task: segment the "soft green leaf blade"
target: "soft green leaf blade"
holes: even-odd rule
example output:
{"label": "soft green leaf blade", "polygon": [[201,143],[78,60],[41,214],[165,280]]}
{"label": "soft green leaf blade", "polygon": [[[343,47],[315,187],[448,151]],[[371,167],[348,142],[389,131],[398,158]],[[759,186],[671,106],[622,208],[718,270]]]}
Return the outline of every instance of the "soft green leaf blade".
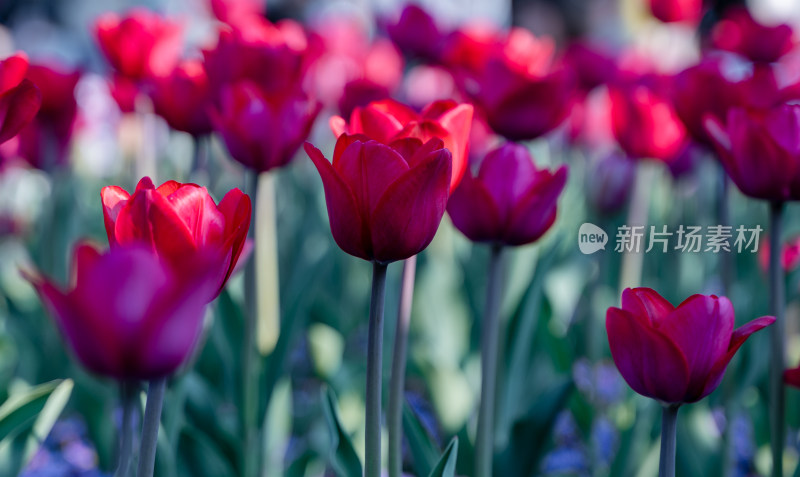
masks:
{"label": "soft green leaf blade", "polygon": [[436,465],[429,475],[429,477],[453,477],[455,473],[458,450],[458,437],[454,437],[447,447]]}
{"label": "soft green leaf blade", "polygon": [[413,460],[414,467],[418,475],[429,475],[436,465],[440,454],[438,447],[423,426],[411,407],[405,402],[403,408],[402,416],[403,426],[403,430],[406,437]]}
{"label": "soft green leaf blade", "polygon": [[36,418],[45,406],[49,397],[55,390],[61,382],[57,380],[39,385],[32,388],[26,392],[11,396],[9,399],[0,406],[0,443],[4,442],[7,438],[16,436],[28,426],[32,424]]}
{"label": "soft green leaf blade", "polygon": [[334,393],[330,388],[322,389],[322,394],[323,408],[330,432],[331,444],[332,448],[330,456],[330,463],[337,475],[344,477],[362,477],[362,467],[349,436],[342,427],[338,416],[337,407],[337,401]]}
{"label": "soft green leaf blade", "polygon": [[54,425],[66,406],[71,396],[74,385],[74,382],[70,379],[61,381],[49,395],[41,411],[36,418],[30,435],[27,442],[23,461],[25,466],[31,459],[41,443],[45,440]]}

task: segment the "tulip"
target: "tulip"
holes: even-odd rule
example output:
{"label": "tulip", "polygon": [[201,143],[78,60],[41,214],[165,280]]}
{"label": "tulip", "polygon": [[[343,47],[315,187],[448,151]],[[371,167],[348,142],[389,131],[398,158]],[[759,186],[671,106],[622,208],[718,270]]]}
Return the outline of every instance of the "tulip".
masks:
{"label": "tulip", "polygon": [[612,307],[607,310],[606,326],[612,358],[623,377],[632,389],[641,395],[655,399],[664,404],[695,403],[716,389],[729,362],[739,348],[751,334],[773,323],[776,319],[770,316],[758,318],[734,331],[734,309],[726,297],[692,295],[676,308],[650,288],[624,289],[621,308]]}
{"label": "tulip", "polygon": [[337,105],[339,113],[343,116],[349,117],[356,108],[363,108],[373,102],[388,99],[392,94],[386,86],[365,79],[356,79],[345,84],[343,93],[339,100]]}
{"label": "tulip", "polygon": [[[797,236],[785,242],[781,248],[780,259],[781,268],[786,274],[800,266],[800,236]],[[758,253],[758,263],[764,273],[769,271],[769,260],[771,253],[771,248],[769,243],[759,246]]]}
{"label": "tulip", "polygon": [[660,477],[675,477],[675,427],[678,407],[682,404],[696,402],[716,389],[730,360],[751,334],[775,322],[775,318],[770,316],[758,318],[735,330],[733,305],[726,297],[694,295],[675,307],[649,287],[623,290],[621,308],[612,307],[607,310],[606,327],[612,357],[620,373],[631,388],[639,394],[655,399],[663,405]]}
{"label": "tulip", "polygon": [[452,155],[452,169],[451,190],[455,189],[466,169],[469,137],[473,111],[473,106],[466,104],[459,104],[451,100],[442,100],[431,103],[419,113],[393,99],[374,102],[363,108],[355,108],[348,123],[343,117],[335,116],[330,120],[331,129],[338,138],[343,134],[362,134],[383,144],[389,144],[402,138],[416,138],[424,142],[434,138],[440,138]]}
{"label": "tulip", "polygon": [[[525,29],[513,28],[508,35],[497,44],[491,36],[484,42],[478,41],[469,46],[449,46],[447,56],[461,62],[454,65],[459,80],[464,90],[484,113],[493,130],[511,140],[529,140],[542,136],[562,123],[567,116],[572,102],[574,77],[564,66],[552,66],[554,43],[549,38],[537,39]],[[479,51],[474,58],[465,59],[465,53],[455,54],[451,52],[462,50],[466,52],[481,48],[487,51]]]}
{"label": "tulip", "polygon": [[48,279],[32,273],[26,273],[26,278],[33,284],[79,361],[91,372],[121,380],[147,380],[171,375],[188,359],[197,344],[209,295],[216,284],[206,256],[181,270],[169,266],[142,246],[116,247],[104,253],[87,244],[81,244],[73,251],[74,282],[68,290],[63,290]]}
{"label": "tulip", "polygon": [[580,40],[570,43],[565,54],[565,60],[574,71],[579,88],[587,92],[603,84],[607,84],[612,80],[617,68],[613,55],[600,46],[587,41]]}
{"label": "tulip", "polygon": [[335,242],[347,253],[373,262],[373,278],[368,335],[366,401],[366,477],[379,477],[381,473],[381,407],[383,322],[386,272],[388,263],[411,258],[426,248],[433,238],[445,211],[452,177],[452,156],[440,138],[433,138],[424,143],[417,137],[404,137],[385,145],[360,134],[352,135],[342,133],[336,143],[332,164],[311,144],[306,143],[305,149],[320,174],[324,186],[331,229]]}
{"label": "tulip", "polygon": [[487,242],[515,246],[530,243],[541,237],[555,221],[557,209],[557,200],[565,185],[567,177],[567,166],[561,166],[554,172],[536,168],[528,151],[524,146],[511,143],[507,143],[487,154],[476,177],[466,173],[461,185],[452,194],[447,209],[455,227],[471,240],[477,242]]}
{"label": "tulip", "polygon": [[295,90],[289,95],[265,93],[252,82],[245,80],[225,88],[222,93],[220,108],[211,110],[211,118],[215,128],[220,134],[233,158],[247,167],[256,171],[262,172],[286,165],[309,134],[312,126],[321,106],[299,90]]}
{"label": "tulip", "polygon": [[245,25],[255,17],[258,17],[264,14],[265,1],[260,0],[210,0],[210,4],[212,12],[219,21],[233,25]]}
{"label": "tulip", "polygon": [[156,188],[149,178],[145,177],[140,181],[132,195],[116,185],[104,187],[101,192],[105,226],[111,248],[140,244],[148,248],[163,260],[178,269],[186,266],[197,259],[198,254],[214,255],[217,260],[215,266],[217,287],[215,292],[219,292],[232,273],[243,250],[251,217],[251,205],[249,197],[237,189],[230,190],[217,205],[205,188],[194,184],[183,184],[173,181],[169,181]]}
{"label": "tulip", "polygon": [[[65,339],[81,363],[92,372],[117,379],[121,382],[125,402],[123,421],[129,424],[133,406],[128,405],[130,400],[129,383],[136,380],[150,380],[141,443],[138,476],[152,477],[160,417],[167,377],[176,372],[194,353],[201,334],[206,305],[217,284],[214,271],[215,256],[202,254],[180,269],[170,266],[141,246],[117,247],[103,254],[91,245],[81,244],[74,251],[74,285],[64,291],[47,279],[32,273],[25,274],[54,318]],[[121,450],[119,476],[128,472],[131,436],[125,436],[127,443]],[[128,424],[122,432],[132,432],[132,427]]]}
{"label": "tulip", "polygon": [[773,201],[782,201],[790,199],[800,198],[800,141],[797,136],[800,129],[800,105],[782,105],[764,113],[740,108],[734,108],[728,112],[726,125],[711,116],[705,120],[706,131],[716,147],[720,160],[733,181],[743,193],[751,197]]}
{"label": "tulip", "polygon": [[25,78],[28,67],[27,57],[23,53],[18,53],[0,61],[0,145],[16,135],[34,118],[41,106],[42,98],[39,88],[32,82]]}
{"label": "tulip", "polygon": [[314,163],[323,181],[332,234],[339,247],[349,254],[367,260],[386,263],[411,257],[426,248],[433,238],[441,220],[447,203],[452,166],[451,154],[441,139],[433,138],[424,143],[416,138],[398,139],[386,145],[360,135],[351,135],[344,133],[337,141],[332,164],[314,147],[307,143],[305,150]]}
{"label": "tulip", "polygon": [[744,6],[727,9],[725,16],[715,26],[711,33],[712,45],[716,48],[737,53],[755,62],[767,63],[776,61],[794,47],[793,29],[787,23],[774,26],[766,26],[758,23]]}
{"label": "tulip", "polygon": [[703,0],[650,0],[650,6],[653,16],[664,23],[681,22],[688,22],[695,23],[699,22],[702,16]]}
{"label": "tulip", "polygon": [[613,131],[619,145],[626,154],[634,158],[648,158],[666,160],[678,154],[685,144],[686,130],[670,102],[655,89],[641,84],[634,85],[618,85],[610,89],[612,126]]}
{"label": "tulip", "polygon": [[493,438],[497,366],[500,330],[499,316],[501,297],[502,250],[507,245],[520,245],[532,242],[542,236],[555,221],[558,197],[566,184],[567,166],[561,166],[554,173],[536,168],[527,149],[520,145],[508,143],[486,154],[476,178],[468,173],[451,196],[447,209],[455,227],[471,240],[478,242],[489,242],[491,246],[487,283],[487,295],[481,333],[481,396],[476,443],[476,477],[488,477],[492,475]]}
{"label": "tulip", "polygon": [[785,383],[796,388],[800,388],[800,365],[796,368],[788,369],[784,371],[784,379]]}
{"label": "tulip", "polygon": [[100,48],[112,67],[123,76],[136,80],[167,75],[178,62],[183,48],[182,39],[182,25],[143,8],[134,8],[124,18],[113,12],[104,14],[96,20],[95,31]]}
{"label": "tulip", "polygon": [[434,18],[421,7],[415,4],[408,4],[403,10],[396,22],[386,25],[386,30],[390,38],[400,50],[413,57],[418,57],[432,61],[438,60],[443,40],[443,35]]}
{"label": "tulip", "polygon": [[187,60],[178,65],[169,75],[162,78],[158,78],[153,81],[153,90],[151,95],[155,112],[164,118],[171,128],[188,133],[196,137],[208,134],[213,130],[209,113],[212,103],[212,92],[207,75],[201,62],[193,60]]}

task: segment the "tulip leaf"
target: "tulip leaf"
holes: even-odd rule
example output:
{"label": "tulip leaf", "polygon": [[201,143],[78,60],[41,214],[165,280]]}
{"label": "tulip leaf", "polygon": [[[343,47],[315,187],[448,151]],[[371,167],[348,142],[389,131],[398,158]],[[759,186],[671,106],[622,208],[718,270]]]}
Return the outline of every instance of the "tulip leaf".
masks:
{"label": "tulip leaf", "polygon": [[454,437],[447,447],[436,465],[429,475],[429,477],[453,477],[456,470],[456,464],[458,452],[458,437]]}
{"label": "tulip leaf", "polygon": [[403,425],[403,431],[408,442],[414,465],[417,475],[429,475],[436,465],[440,451],[438,447],[427,431],[423,426],[415,412],[406,402],[403,407],[402,417]]}
{"label": "tulip leaf", "polygon": [[362,477],[362,467],[349,436],[342,426],[337,411],[337,401],[335,395],[331,389],[327,388],[322,390],[323,409],[328,424],[331,441],[331,448],[330,463],[336,474],[342,477]]}
{"label": "tulip leaf", "polygon": [[[17,458],[11,459],[11,466],[18,469],[8,469],[14,474],[18,473],[30,460],[40,445],[47,436],[68,402],[73,388],[73,380],[56,380],[33,387],[22,393],[12,395],[0,408],[0,450],[15,446],[15,450],[21,451]],[[16,447],[21,442],[23,447]]]}

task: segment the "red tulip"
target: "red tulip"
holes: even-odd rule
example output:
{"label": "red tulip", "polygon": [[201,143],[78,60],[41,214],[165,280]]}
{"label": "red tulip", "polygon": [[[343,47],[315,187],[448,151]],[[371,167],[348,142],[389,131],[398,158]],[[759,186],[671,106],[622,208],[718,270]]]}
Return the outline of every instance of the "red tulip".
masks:
{"label": "red tulip", "polygon": [[108,83],[109,93],[116,103],[122,113],[131,113],[135,111],[137,98],[139,94],[139,85],[136,81],[114,72],[109,79]]}
{"label": "red tulip", "polygon": [[688,22],[695,23],[699,22],[702,16],[703,6],[703,0],[650,0],[650,6],[653,16],[659,20],[666,23],[677,22]]}
{"label": "red tulip", "polygon": [[40,89],[42,101],[41,107],[32,121],[22,129],[16,139],[16,154],[32,165],[46,170],[55,163],[62,163],[67,159],[71,140],[77,115],[77,104],[74,92],[81,75],[78,70],[67,70],[60,66],[52,66],[41,64],[34,64],[29,66],[26,77]]}
{"label": "red tulip", "polygon": [[765,26],[757,22],[744,6],[728,9],[723,19],[716,24],[711,34],[713,46],[720,49],[734,52],[742,55],[755,62],[774,62],[792,49],[794,45],[793,30],[787,23],[775,26]]}
{"label": "red tulip", "polygon": [[561,166],[554,172],[536,168],[528,151],[524,146],[512,143],[507,143],[486,155],[476,177],[466,173],[461,184],[452,194],[447,209],[455,227],[471,240],[477,242],[492,242],[515,246],[530,243],[541,237],[552,225],[556,218],[558,198],[565,185],[567,177],[567,166]]}
{"label": "red tulip", "polygon": [[116,71],[123,75],[136,80],[167,75],[178,63],[183,48],[182,39],[182,25],[143,8],[134,8],[124,18],[113,12],[102,15],[96,22],[95,29],[100,48],[109,62]]}
{"label": "red tulip", "polygon": [[424,143],[418,138],[402,138],[385,145],[361,135],[342,134],[337,140],[332,165],[317,148],[306,142],[305,149],[319,172],[324,186],[331,231],[335,241],[345,252],[362,259],[385,263],[405,259],[417,254],[427,247],[433,238],[443,216],[448,199],[452,168],[451,153],[437,137]]}
{"label": "red tulip", "polygon": [[181,269],[166,266],[154,255],[145,249],[137,247],[119,247],[103,253],[84,243],[75,249],[73,260],[75,272],[73,285],[67,290],[63,290],[48,279],[27,274],[79,361],[92,372],[122,380],[148,380],[173,374],[190,356],[197,344],[202,327],[206,304],[215,284],[202,258]]}
{"label": "red tulip", "polygon": [[410,55],[433,61],[438,60],[443,40],[443,35],[433,17],[421,7],[415,4],[408,4],[403,10],[395,23],[391,23],[386,26],[386,30],[390,38],[400,50]]}
{"label": "red tulip", "polygon": [[250,223],[251,211],[250,199],[238,189],[230,190],[217,206],[204,187],[193,184],[183,184],[173,181],[169,181],[156,188],[149,178],[145,177],[140,181],[132,195],[116,185],[104,187],[101,192],[106,230],[111,247],[141,244],[155,252],[160,258],[178,268],[186,266],[196,259],[199,254],[213,255],[217,259],[216,266],[217,290],[221,290],[230,276],[242,252]]}
{"label": "red tulip", "polygon": [[686,130],[670,102],[654,89],[640,84],[616,86],[610,89],[612,126],[613,131],[619,145],[632,158],[649,158],[665,160],[674,156],[685,146]]}
{"label": "red tulip", "polygon": [[538,39],[524,29],[514,28],[500,44],[489,41],[482,46],[488,51],[480,52],[476,56],[486,62],[480,65],[476,59],[468,59],[462,64],[455,65],[462,87],[484,113],[493,130],[511,140],[523,140],[534,139],[545,134],[563,122],[569,111],[573,98],[573,76],[565,67],[552,65],[553,41],[549,39]]}
{"label": "red tulip", "polygon": [[331,130],[338,137],[344,134],[362,134],[383,144],[389,144],[398,139],[412,137],[425,141],[435,138],[441,139],[452,154],[452,169],[451,190],[455,189],[464,173],[467,165],[468,144],[473,112],[473,106],[466,104],[459,104],[451,100],[435,101],[427,106],[419,113],[397,101],[388,99],[374,102],[363,108],[355,108],[348,123],[343,117],[335,116],[330,120]]}
{"label": "red tulip", "polygon": [[251,82],[245,80],[227,87],[223,89],[220,108],[212,110],[211,117],[216,130],[220,133],[232,157],[247,167],[260,172],[283,166],[289,162],[308,135],[321,106],[298,89],[289,93],[268,95]]}
{"label": "red tulip", "polygon": [[724,60],[719,58],[704,58],[699,63],[684,70],[674,77],[674,90],[673,100],[675,111],[683,122],[693,139],[707,145],[712,144],[704,126],[704,118],[709,115],[723,120],[727,117],[727,112],[730,108],[743,105],[746,101],[744,88],[741,83],[736,83],[726,78],[724,71],[725,67]]}
{"label": "red tulip", "polygon": [[720,160],[733,181],[743,193],[749,196],[762,199],[780,201],[800,198],[800,105],[784,105],[764,112],[736,108],[729,111],[726,125],[712,117],[708,117],[705,124],[709,136],[715,144]]}
{"label": "red tulip", "polygon": [[176,67],[168,76],[154,80],[151,96],[153,101],[155,112],[164,118],[173,129],[186,132],[195,136],[205,135],[211,132],[212,126],[209,114],[212,103],[212,93],[207,76],[201,61],[187,60]]}
{"label": "red tulip", "polygon": [[42,101],[42,96],[38,87],[25,77],[28,67],[27,57],[23,53],[19,53],[0,61],[0,144],[4,143],[19,133],[34,117],[40,108]]}
{"label": "red tulip", "polygon": [[638,393],[665,403],[690,403],[700,400],[716,389],[728,364],[736,352],[751,334],[773,323],[776,318],[769,316],[758,318],[734,331],[734,311],[731,302],[726,297],[692,295],[676,308],[650,288],[624,289],[621,308],[612,307],[607,310],[606,327],[611,353],[617,368],[630,387]]}

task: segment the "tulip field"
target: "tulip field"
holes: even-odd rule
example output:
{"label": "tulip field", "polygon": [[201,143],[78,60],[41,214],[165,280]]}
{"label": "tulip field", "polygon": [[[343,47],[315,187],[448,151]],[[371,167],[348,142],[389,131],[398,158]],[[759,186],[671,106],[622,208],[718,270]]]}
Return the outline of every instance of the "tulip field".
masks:
{"label": "tulip field", "polygon": [[800,476],[800,214],[794,202],[800,200],[800,3],[778,0],[398,1],[181,0],[165,1],[0,1],[0,477],[709,477]]}

